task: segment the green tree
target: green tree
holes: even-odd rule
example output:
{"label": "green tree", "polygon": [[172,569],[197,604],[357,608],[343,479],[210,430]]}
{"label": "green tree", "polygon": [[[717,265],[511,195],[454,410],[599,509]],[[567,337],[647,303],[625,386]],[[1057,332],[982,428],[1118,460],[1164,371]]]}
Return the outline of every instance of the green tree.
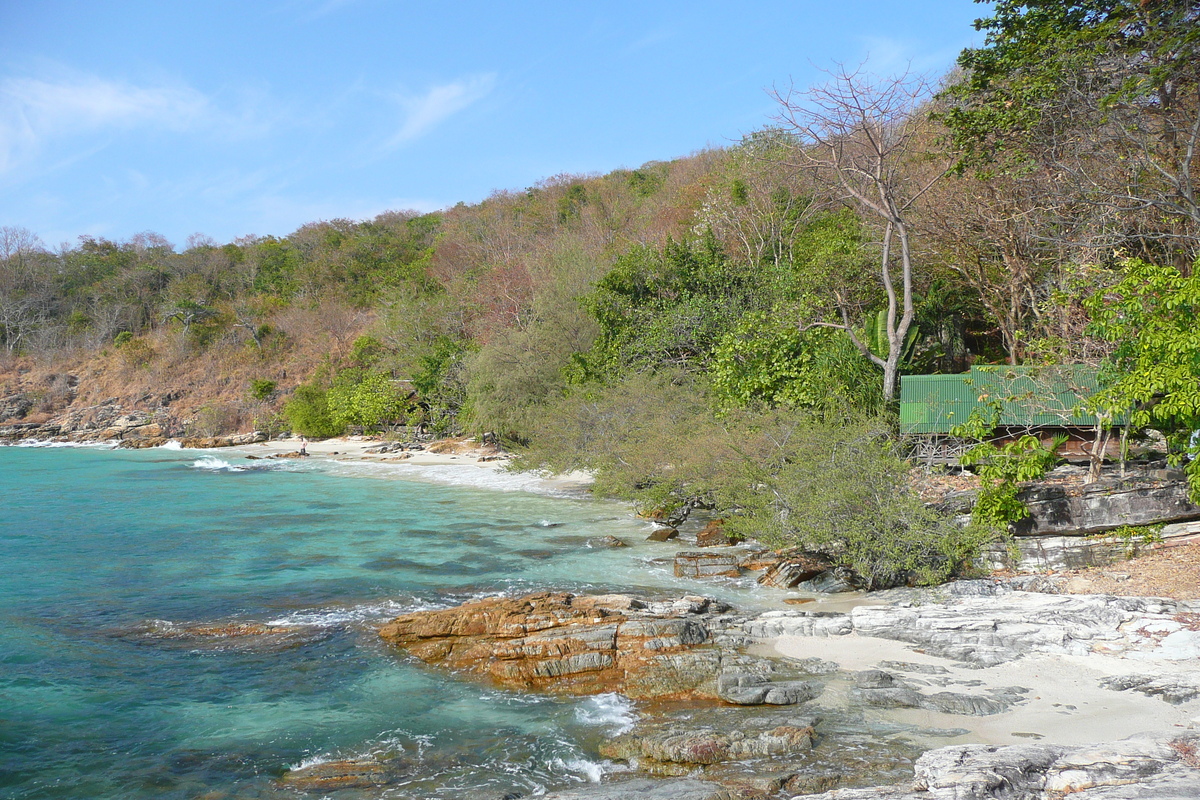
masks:
{"label": "green tree", "polygon": [[1113,287],[1096,292],[1084,304],[1091,316],[1093,333],[1117,346],[1109,360],[1108,386],[1091,399],[1096,410],[1112,418],[1127,412],[1132,429],[1152,428],[1167,436],[1176,464],[1189,454],[1186,470],[1193,500],[1200,501],[1200,454],[1192,433],[1200,428],[1200,299],[1200,264],[1187,277],[1174,267],[1154,265],[1136,259],[1125,261],[1125,276]]}
{"label": "green tree", "polygon": [[774,406],[820,410],[855,408],[870,412],[882,410],[882,397],[875,373],[846,337],[824,329],[802,331],[789,321],[790,315],[754,312],[744,315],[732,331],[725,335],[715,349],[709,376],[718,407],[747,406],[758,403]]}
{"label": "green tree", "polygon": [[[1194,0],[999,0],[990,16],[976,21],[976,28],[987,33],[983,47],[965,49],[959,59],[964,77],[946,93],[953,104],[944,117],[965,164],[984,164],[1000,170],[1026,171],[1045,163],[1056,173],[1056,191],[1085,196],[1094,205],[1127,215],[1152,210],[1141,222],[1159,238],[1184,237],[1194,249],[1200,230],[1200,203],[1194,178],[1200,143],[1200,12]],[[1163,222],[1162,217],[1183,222],[1184,230]]]}
{"label": "green tree", "polygon": [[312,384],[305,384],[296,387],[291,398],[284,406],[283,413],[293,432],[313,438],[328,438],[339,435],[344,432],[345,426],[334,419],[329,407],[326,390]]}
{"label": "green tree", "polygon": [[407,394],[399,389],[388,373],[380,371],[370,371],[357,380],[336,380],[328,392],[326,400],[330,415],[335,424],[345,427],[351,425],[373,428],[402,419],[407,409]]}

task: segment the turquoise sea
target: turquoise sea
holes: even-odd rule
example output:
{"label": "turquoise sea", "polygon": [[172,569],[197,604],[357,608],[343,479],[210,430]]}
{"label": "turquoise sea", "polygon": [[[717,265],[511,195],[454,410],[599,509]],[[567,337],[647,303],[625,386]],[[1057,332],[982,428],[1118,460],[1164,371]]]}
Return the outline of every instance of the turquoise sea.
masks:
{"label": "turquoise sea", "polygon": [[[594,755],[597,739],[628,724],[636,710],[616,695],[581,699],[539,697],[495,690],[433,670],[383,646],[374,633],[377,624],[412,609],[450,606],[473,596],[544,589],[641,591],[648,594],[726,593],[744,608],[756,595],[744,587],[679,580],[670,573],[675,545],[644,542],[647,527],[621,505],[561,494],[532,476],[491,472],[472,465],[435,467],[327,461],[255,461],[235,451],[121,451],[96,448],[0,447],[0,798],[495,797],[594,780],[608,767]],[[385,754],[404,766],[402,779],[384,788],[309,795],[278,781],[290,766],[369,754]],[[268,625],[266,636],[213,636],[201,626]],[[631,543],[627,548],[590,547],[588,540],[610,533]]]}

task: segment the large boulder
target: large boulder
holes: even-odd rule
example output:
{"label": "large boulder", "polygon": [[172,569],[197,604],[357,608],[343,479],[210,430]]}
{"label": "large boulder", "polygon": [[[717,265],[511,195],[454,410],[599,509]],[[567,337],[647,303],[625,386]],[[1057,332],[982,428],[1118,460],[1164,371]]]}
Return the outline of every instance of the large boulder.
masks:
{"label": "large boulder", "polygon": [[380,629],[381,638],[424,661],[488,679],[502,687],[564,694],[588,694],[615,691],[634,697],[714,697],[723,656],[713,641],[707,620],[728,607],[704,598],[688,598],[672,603],[649,603],[624,595],[579,596],[567,593],[543,592],[520,598],[495,597],[474,601],[452,609],[418,612],[398,617]]}
{"label": "large boulder", "polygon": [[1084,536],[1103,532],[1126,526],[1137,526],[1200,519],[1200,507],[1188,500],[1188,484],[1182,480],[1153,485],[1116,482],[1097,483],[1075,491],[1057,486],[1043,486],[1023,491],[1019,497],[1031,512],[1027,518],[1014,524],[1014,532],[1019,536],[1066,535]]}
{"label": "large boulder", "polygon": [[804,557],[790,557],[785,560],[780,561],[768,568],[758,580],[760,584],[783,589],[792,589],[802,583],[813,579],[820,575],[828,569],[828,565],[815,559]]}

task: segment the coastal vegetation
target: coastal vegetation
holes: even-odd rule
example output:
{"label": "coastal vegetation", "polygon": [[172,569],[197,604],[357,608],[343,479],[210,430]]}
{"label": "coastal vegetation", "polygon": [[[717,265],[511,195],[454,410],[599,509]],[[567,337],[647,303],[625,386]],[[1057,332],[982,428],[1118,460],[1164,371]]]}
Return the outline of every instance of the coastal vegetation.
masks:
{"label": "coastal vegetation", "polygon": [[[181,248],[148,231],[123,242],[88,236],[52,249],[24,228],[0,228],[0,337],[5,387],[31,397],[33,416],[116,396],[173,407],[207,431],[285,428],[312,437],[416,425],[438,433],[494,434],[519,452],[524,467],[591,470],[598,491],[631,500],[644,509],[713,508],[727,516],[729,528],[778,544],[817,548],[873,586],[940,580],[960,569],[1004,523],[1019,515],[1012,482],[1052,463],[1038,444],[976,455],[994,474],[993,496],[970,529],[958,529],[925,508],[910,488],[893,414],[901,374],[961,371],[972,363],[1085,364],[1103,368],[1108,388],[1095,400],[1108,420],[1127,414],[1135,432],[1159,430],[1182,463],[1200,426],[1200,349],[1194,311],[1199,304],[1200,204],[1194,184],[1200,135],[1200,29],[1194,2],[1003,2],[977,25],[987,38],[940,81],[835,68],[821,87],[780,93],[777,119],[734,145],[600,175],[565,175],[430,214],[394,210],[365,221],[319,220],[283,237],[253,236],[222,244],[197,234]],[[1200,459],[1187,465],[1194,495],[1200,497]]]}

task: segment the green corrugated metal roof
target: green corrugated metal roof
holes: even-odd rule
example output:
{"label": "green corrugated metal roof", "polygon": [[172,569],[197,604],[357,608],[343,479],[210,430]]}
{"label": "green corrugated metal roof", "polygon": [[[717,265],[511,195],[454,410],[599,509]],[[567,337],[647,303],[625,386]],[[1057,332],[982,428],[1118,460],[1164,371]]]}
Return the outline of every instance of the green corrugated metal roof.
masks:
{"label": "green corrugated metal roof", "polygon": [[968,373],[947,375],[903,376],[901,386],[900,418],[902,431],[906,433],[948,433],[952,427],[966,422],[975,408],[990,414],[989,404],[1000,401],[999,426],[1024,427],[1040,426],[1059,427],[1091,427],[1096,423],[1095,416],[1077,411],[1082,402],[1099,390],[1096,369],[1080,366],[1029,367],[987,366],[972,368]]}

